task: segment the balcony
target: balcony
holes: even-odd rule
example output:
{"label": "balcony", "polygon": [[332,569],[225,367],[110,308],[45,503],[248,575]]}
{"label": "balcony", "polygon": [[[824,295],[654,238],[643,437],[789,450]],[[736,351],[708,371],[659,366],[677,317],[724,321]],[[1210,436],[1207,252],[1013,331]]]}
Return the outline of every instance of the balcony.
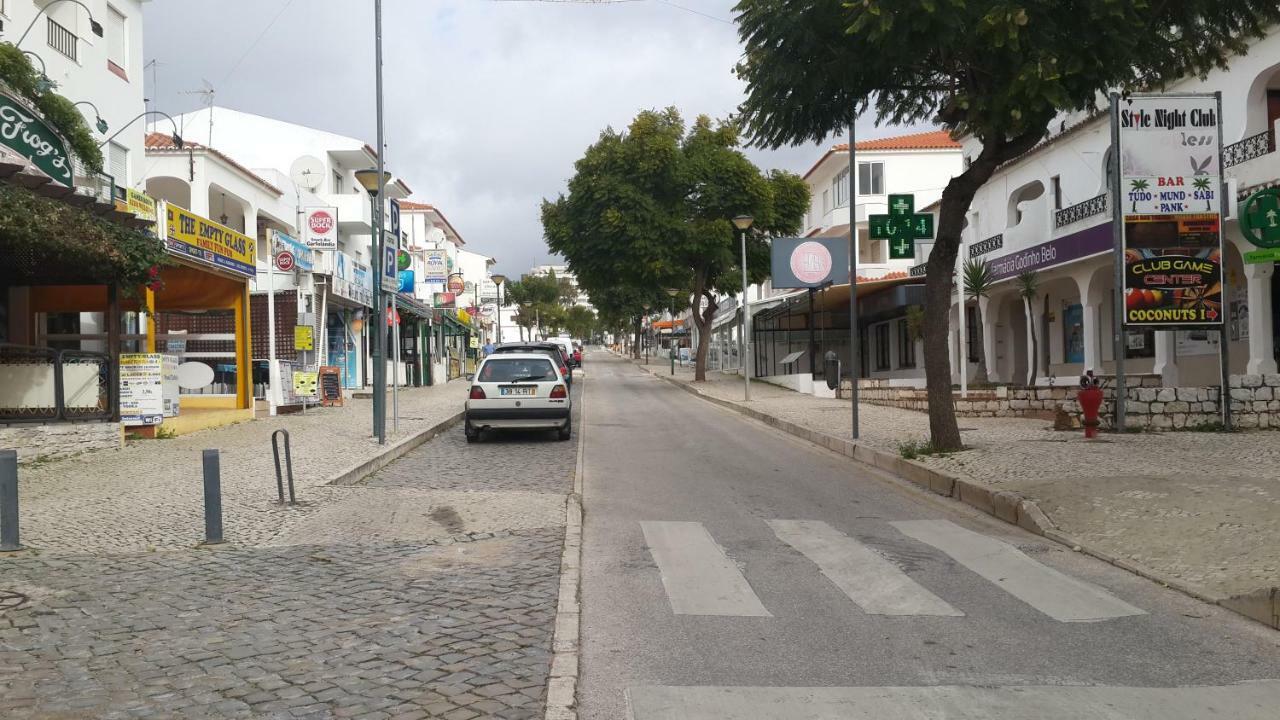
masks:
{"label": "balcony", "polygon": [[342,235],[372,235],[371,207],[369,195],[362,193],[322,194],[318,195],[323,203],[337,208],[338,229]]}
{"label": "balcony", "polygon": [[1108,195],[1104,193],[1084,201],[1060,210],[1055,211],[1055,229],[1060,230],[1068,226],[1096,217],[1106,215],[1108,207]]}
{"label": "balcony", "polygon": [[50,47],[74,61],[78,61],[77,53],[78,47],[78,38],[74,33],[51,18],[47,18],[47,42]]}
{"label": "balcony", "polygon": [[1223,152],[1224,172],[1228,178],[1236,180],[1238,188],[1249,188],[1275,181],[1280,175],[1280,169],[1277,165],[1276,142],[1278,121],[1275,126],[1260,133],[1248,137],[1224,147]]}

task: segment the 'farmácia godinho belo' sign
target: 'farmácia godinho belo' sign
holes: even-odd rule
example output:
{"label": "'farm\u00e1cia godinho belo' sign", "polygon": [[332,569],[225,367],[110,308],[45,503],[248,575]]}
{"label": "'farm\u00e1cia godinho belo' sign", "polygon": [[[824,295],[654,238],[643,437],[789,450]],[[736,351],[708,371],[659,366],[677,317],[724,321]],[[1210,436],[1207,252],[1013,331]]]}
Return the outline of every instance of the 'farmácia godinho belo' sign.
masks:
{"label": "'farm\u00e1cia godinho belo' sign", "polygon": [[1120,201],[1124,227],[1124,266],[1125,324],[1165,328],[1217,325],[1222,324],[1221,173],[1221,149],[1218,102],[1214,95],[1137,95],[1121,100],[1117,119],[1120,138]]}
{"label": "'farm\u00e1cia godinho belo' sign", "polygon": [[62,138],[46,123],[20,102],[0,92],[0,143],[26,158],[55,182],[69,187],[73,186],[73,175],[71,159]]}

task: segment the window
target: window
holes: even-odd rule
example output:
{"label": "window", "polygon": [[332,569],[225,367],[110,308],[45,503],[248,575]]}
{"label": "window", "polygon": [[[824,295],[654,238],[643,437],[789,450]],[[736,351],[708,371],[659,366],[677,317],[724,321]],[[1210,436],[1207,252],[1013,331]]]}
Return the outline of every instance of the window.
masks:
{"label": "window", "polygon": [[340,194],[344,192],[343,187],[343,177],[341,173],[337,171],[333,171],[333,185],[332,190],[333,194]]}
{"label": "window", "polygon": [[901,368],[914,368],[916,364],[915,357],[915,343],[910,334],[908,321],[904,318],[897,321],[898,347],[898,366]]}
{"label": "window", "polygon": [[874,327],[875,334],[876,370],[890,370],[890,344],[889,333],[890,329],[888,323],[882,323]]}
{"label": "window", "polygon": [[123,70],[128,67],[128,43],[127,24],[125,15],[112,6],[107,6],[106,36],[107,46],[107,60]]}
{"label": "window", "polygon": [[1053,196],[1054,208],[1055,210],[1059,210],[1063,209],[1062,192],[1060,176],[1053,176],[1051,179],[1051,188]]}
{"label": "window", "polygon": [[110,142],[108,146],[107,161],[107,173],[113,177],[117,186],[129,186],[128,169],[128,149],[115,142]]}
{"label": "window", "polygon": [[858,195],[862,196],[873,195],[885,195],[884,170],[884,162],[859,162],[858,167]]}
{"label": "window", "polygon": [[829,212],[831,208],[830,203],[830,194],[829,190],[824,190],[822,196],[822,200],[823,214],[825,215]]}
{"label": "window", "polygon": [[981,327],[977,320],[977,314],[978,308],[973,306],[966,306],[966,345],[968,362],[977,363],[979,360],[978,352],[982,342],[981,333]]}
{"label": "window", "polygon": [[77,54],[78,47],[77,43],[78,39],[74,32],[56,21],[51,17],[47,17],[47,42],[50,47],[74,61],[78,61]]}
{"label": "window", "polygon": [[848,169],[840,171],[832,183],[832,187],[835,200],[835,207],[839,208],[848,206],[849,198],[849,186],[848,188],[849,173]]}

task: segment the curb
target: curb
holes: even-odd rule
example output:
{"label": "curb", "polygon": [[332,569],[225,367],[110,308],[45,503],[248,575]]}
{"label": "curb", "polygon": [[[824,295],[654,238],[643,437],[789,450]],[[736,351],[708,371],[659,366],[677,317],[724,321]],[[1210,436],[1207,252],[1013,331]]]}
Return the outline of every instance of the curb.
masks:
{"label": "curb", "polygon": [[582,504],[586,417],[585,382],[578,402],[583,403],[579,416],[578,443],[573,490],[566,500],[566,517],[565,536],[561,562],[559,593],[556,614],[552,660],[547,686],[544,720],[577,720],[576,694],[579,671],[579,661],[582,531],[583,511]]}
{"label": "curb", "polygon": [[681,382],[639,366],[642,370],[706,401],[721,406],[864,464],[873,466],[939,495],[953,498],[982,512],[1115,566],[1202,601],[1219,606],[1275,629],[1280,629],[1280,588],[1265,588],[1233,597],[1215,596],[1198,587],[1086,544],[1062,532],[1035,502],[1015,492],[997,490],[865,444],[816,431],[742,405],[708,395],[687,383]]}
{"label": "curb", "polygon": [[464,418],[465,410],[461,411],[443,421],[403,439],[388,447],[370,459],[360,462],[333,476],[323,484],[334,486],[348,486],[355,485],[366,476],[382,468],[431,439],[448,430]]}

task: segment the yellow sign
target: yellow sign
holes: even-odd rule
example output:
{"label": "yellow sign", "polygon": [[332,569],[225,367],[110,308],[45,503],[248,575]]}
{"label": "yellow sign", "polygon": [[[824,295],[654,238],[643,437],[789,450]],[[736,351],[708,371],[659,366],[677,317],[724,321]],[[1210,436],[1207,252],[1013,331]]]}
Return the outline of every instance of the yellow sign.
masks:
{"label": "yellow sign", "polygon": [[127,211],[132,213],[137,217],[141,219],[153,222],[157,219],[157,212],[156,203],[154,199],[142,192],[132,189],[126,189],[126,195]]}
{"label": "yellow sign", "polygon": [[465,309],[460,308],[456,310],[457,319],[464,324],[470,324],[471,320],[471,316]]}
{"label": "yellow sign", "polygon": [[254,277],[256,273],[256,241],[248,236],[171,204],[166,204],[167,226],[166,248],[170,253],[247,277]]}
{"label": "yellow sign", "polygon": [[478,338],[472,335],[469,340],[469,347],[474,349],[479,347]]}
{"label": "yellow sign", "polygon": [[311,326],[300,325],[295,327],[294,342],[295,350],[314,350],[314,328]]}
{"label": "yellow sign", "polygon": [[295,371],[293,374],[293,382],[294,394],[298,396],[309,397],[313,397],[317,395],[318,389],[318,372],[313,372]]}

